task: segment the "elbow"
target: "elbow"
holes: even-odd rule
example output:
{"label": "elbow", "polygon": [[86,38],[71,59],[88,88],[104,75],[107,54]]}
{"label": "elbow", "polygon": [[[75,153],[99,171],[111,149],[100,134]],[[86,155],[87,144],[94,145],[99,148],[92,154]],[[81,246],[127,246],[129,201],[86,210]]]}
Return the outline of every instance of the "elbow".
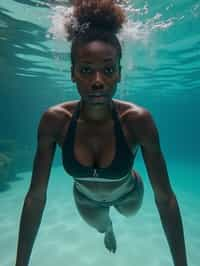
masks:
{"label": "elbow", "polygon": [[25,198],[25,203],[27,207],[30,206],[36,206],[40,208],[43,208],[45,206],[46,202],[46,194],[42,193],[30,192],[28,192]]}
{"label": "elbow", "polygon": [[175,206],[177,202],[175,194],[172,192],[173,193],[169,193],[164,195],[155,196],[155,202],[157,206],[162,207],[171,207]]}

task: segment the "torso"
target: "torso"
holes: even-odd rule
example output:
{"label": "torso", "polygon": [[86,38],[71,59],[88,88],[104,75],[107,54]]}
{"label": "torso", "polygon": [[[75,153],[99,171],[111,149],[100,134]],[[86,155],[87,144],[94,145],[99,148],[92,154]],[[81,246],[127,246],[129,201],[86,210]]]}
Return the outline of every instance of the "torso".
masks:
{"label": "torso", "polygon": [[[115,137],[113,133],[113,120],[108,121],[103,125],[95,127],[87,124],[78,118],[74,147],[74,154],[77,161],[86,166],[90,166],[94,164],[94,161],[100,167],[107,167],[113,159],[115,152]],[[130,176],[126,179],[120,180],[115,180],[115,182],[108,182],[82,181],[79,179],[78,185],[82,187],[81,189],[91,197],[97,200],[106,199],[104,198],[114,199],[127,191],[130,187],[133,173],[130,172]],[[136,135],[133,131],[132,127],[130,127],[130,121],[127,121],[127,113],[131,110],[134,114],[136,118],[135,121],[142,108],[138,106],[128,102],[116,100],[113,100],[121,123],[123,132],[128,145],[133,154],[135,154],[139,144]],[[59,120],[59,129],[56,135],[56,141],[62,150],[72,115],[77,105],[78,101],[73,101],[65,103],[53,107],[54,111],[58,113],[57,118]]]}

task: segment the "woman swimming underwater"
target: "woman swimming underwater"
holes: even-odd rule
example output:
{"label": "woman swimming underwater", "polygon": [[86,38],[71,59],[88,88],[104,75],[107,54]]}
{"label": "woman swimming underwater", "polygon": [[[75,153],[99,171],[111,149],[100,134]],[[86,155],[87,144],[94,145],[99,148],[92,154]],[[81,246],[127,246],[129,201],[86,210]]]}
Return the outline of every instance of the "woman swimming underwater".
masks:
{"label": "woman swimming underwater", "polygon": [[73,17],[77,22],[76,28],[73,24],[65,28],[72,42],[71,53],[71,77],[80,95],[80,100],[61,103],[48,109],[42,116],[38,129],[38,142],[34,162],[31,184],[25,199],[21,219],[17,255],[16,266],[28,265],[34,241],[38,231],[46,201],[47,189],[51,166],[57,144],[62,150],[63,165],[66,172],[74,178],[74,197],[77,208],[81,216],[87,223],[98,231],[104,234],[105,247],[112,252],[116,252],[117,244],[109,211],[112,205],[121,214],[128,217],[135,214],[141,208],[144,193],[143,182],[139,174],[133,169],[134,159],[140,147],[154,193],[155,201],[169,246],[175,266],[187,266],[182,221],[176,197],[171,187],[165,161],[160,147],[158,130],[149,111],[135,103],[113,99],[121,78],[121,67],[120,63],[122,52],[120,43],[116,35],[126,20],[124,10],[115,1],[109,0],[100,1],[96,0],[84,1],[73,1],[74,9]]}

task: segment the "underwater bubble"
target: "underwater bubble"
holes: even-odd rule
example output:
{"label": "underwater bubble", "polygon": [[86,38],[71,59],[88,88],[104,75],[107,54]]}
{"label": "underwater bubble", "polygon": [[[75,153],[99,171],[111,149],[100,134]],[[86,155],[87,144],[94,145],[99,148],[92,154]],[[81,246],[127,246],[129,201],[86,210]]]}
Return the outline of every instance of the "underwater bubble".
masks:
{"label": "underwater bubble", "polygon": [[65,28],[69,23],[70,25],[73,18],[73,7],[58,6],[54,6],[52,7],[51,8],[52,13],[49,17],[51,21],[51,25],[49,29],[48,30],[48,34],[54,38],[52,39],[62,40],[66,40],[68,36],[68,35]]}

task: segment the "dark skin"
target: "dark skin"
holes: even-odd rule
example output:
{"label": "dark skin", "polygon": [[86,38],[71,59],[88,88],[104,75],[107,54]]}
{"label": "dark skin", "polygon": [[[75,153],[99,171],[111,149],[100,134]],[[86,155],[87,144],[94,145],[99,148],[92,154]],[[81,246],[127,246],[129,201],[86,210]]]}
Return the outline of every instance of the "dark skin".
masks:
{"label": "dark skin", "polygon": [[[123,101],[113,100],[117,84],[120,80],[121,72],[117,50],[110,45],[99,41],[95,41],[84,45],[78,48],[75,64],[72,68],[72,81],[76,83],[79,92],[81,97],[81,108],[80,115],[77,125],[76,138],[74,152],[77,160],[84,165],[92,165],[96,163],[101,167],[105,167],[109,165],[113,158],[115,153],[115,142],[112,125],[111,109],[113,102],[118,112],[124,134],[128,145],[134,154],[139,146],[140,147],[154,194],[155,202],[158,209],[165,234],[169,244],[173,260],[175,266],[187,266],[182,221],[176,197],[171,187],[164,157],[160,145],[158,131],[150,113],[145,109],[135,104]],[[46,201],[46,197],[49,177],[55,150],[57,144],[62,147],[72,114],[77,103],[76,101],[60,104],[51,108],[44,113],[41,119],[38,130],[38,142],[34,162],[31,184],[25,199],[21,220],[18,245],[16,266],[27,266],[33,245],[41,220]],[[116,250],[116,243],[112,229],[104,230],[103,226],[105,221],[110,222],[107,210],[103,212],[95,207],[92,213],[102,214],[99,219],[91,219],[91,209],[88,213],[88,203],[90,208],[95,206],[87,202],[81,205],[77,205],[81,215],[88,223],[99,231],[105,233],[105,247],[114,253]],[[135,213],[136,209],[139,209],[141,202],[141,197],[136,198],[134,193],[122,203],[115,207],[122,215],[129,216]],[[123,190],[123,186],[119,183],[110,187],[108,194],[116,195],[116,191]],[[90,183],[89,189],[95,196],[95,184]],[[105,96],[93,97],[89,96],[94,93],[103,93]],[[107,184],[101,184],[101,190],[105,193]],[[143,184],[137,173],[138,180]]]}

